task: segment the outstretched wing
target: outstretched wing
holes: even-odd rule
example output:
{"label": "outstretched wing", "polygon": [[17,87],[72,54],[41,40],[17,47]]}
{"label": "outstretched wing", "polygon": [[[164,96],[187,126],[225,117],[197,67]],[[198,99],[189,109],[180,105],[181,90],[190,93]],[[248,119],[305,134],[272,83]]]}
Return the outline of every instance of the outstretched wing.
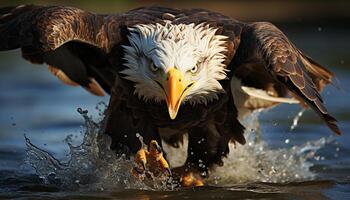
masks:
{"label": "outstretched wing", "polygon": [[[96,15],[76,8],[55,6],[46,7],[30,5],[13,7],[0,8],[0,51],[21,48],[23,57],[33,63],[41,64],[48,63],[50,72],[66,83],[73,86],[80,85],[95,95],[104,95],[104,90],[109,93],[116,73],[109,61],[107,56],[110,52],[112,47],[122,40],[119,31],[118,16],[108,17],[101,15]],[[112,28],[114,34],[110,34]]]}
{"label": "outstretched wing", "polygon": [[234,74],[236,77],[240,78],[243,84],[252,87],[274,93],[270,96],[283,97],[287,96],[289,92],[302,103],[311,107],[324,120],[331,130],[338,134],[342,134],[336,123],[336,119],[330,115],[324,105],[320,92],[326,84],[331,83],[331,79],[333,74],[304,54],[294,46],[280,30],[270,23],[261,22],[247,25],[242,33],[240,46],[236,55],[237,58],[233,62],[236,68]]}

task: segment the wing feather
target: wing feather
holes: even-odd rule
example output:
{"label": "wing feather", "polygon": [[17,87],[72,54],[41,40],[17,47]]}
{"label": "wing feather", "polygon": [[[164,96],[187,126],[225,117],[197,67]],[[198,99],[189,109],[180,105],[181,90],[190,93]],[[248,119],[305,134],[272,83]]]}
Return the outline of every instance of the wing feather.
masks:
{"label": "wing feather", "polygon": [[[263,63],[264,69],[260,68],[254,70],[266,70],[274,80],[282,84],[295,95],[298,99],[303,101],[319,114],[319,115],[334,132],[338,134],[342,134],[336,123],[336,119],[331,116],[324,105],[323,100],[319,92],[321,91],[325,84],[330,83],[333,74],[297,49],[278,28],[270,23],[262,22],[248,24],[243,33],[239,52],[252,52],[250,53],[246,53],[246,58],[241,58],[242,62],[249,62],[253,60],[258,63]],[[261,79],[265,77],[256,77],[254,78]],[[243,54],[237,53],[242,56]],[[245,69],[239,69],[242,71]]]}
{"label": "wing feather", "polygon": [[[109,76],[100,76],[100,74],[106,74],[106,71],[113,69],[108,61],[107,55],[114,44],[119,42],[120,38],[117,34],[110,37],[109,38],[104,25],[110,23],[101,15],[96,15],[76,8],[57,6],[46,6],[23,5],[21,6],[0,8],[0,51],[21,48],[23,57],[33,63],[40,64],[46,63],[50,66],[49,69],[54,75],[67,84],[74,86],[78,84],[93,94],[101,96],[104,92],[96,81],[96,79],[105,86],[104,88],[108,93],[113,83],[113,77]],[[104,66],[93,66],[96,65],[101,65],[101,60]]]}

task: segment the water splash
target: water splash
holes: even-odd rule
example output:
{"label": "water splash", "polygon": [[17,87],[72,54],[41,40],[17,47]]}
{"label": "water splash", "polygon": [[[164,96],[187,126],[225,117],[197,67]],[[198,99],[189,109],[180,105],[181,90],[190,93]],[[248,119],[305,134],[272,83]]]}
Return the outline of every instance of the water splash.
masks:
{"label": "water splash", "polygon": [[216,168],[211,174],[210,177],[210,183],[217,185],[224,185],[226,186],[239,183],[256,182],[283,183],[288,182],[312,180],[317,176],[309,169],[313,166],[311,160],[315,158],[317,151],[332,141],[325,138],[322,138],[316,141],[310,142],[300,146],[294,146],[290,148],[274,149],[269,148],[268,144],[262,139],[259,130],[258,112],[252,114],[250,118],[243,122],[249,131],[245,133],[247,144],[245,145],[236,146],[232,144],[230,146],[230,154],[224,160],[225,166]]}
{"label": "water splash", "polygon": [[88,112],[79,108],[78,111],[83,117],[85,121],[85,132],[82,143],[78,146],[74,146],[72,136],[68,136],[65,140],[69,147],[70,153],[70,159],[66,162],[61,162],[54,158],[51,154],[44,150],[39,148],[33,144],[26,137],[26,162],[30,164],[35,170],[38,175],[43,181],[44,184],[53,185],[65,190],[81,190],[85,191],[106,190],[121,188],[141,189],[152,190],[161,190],[166,188],[165,183],[160,183],[158,179],[153,182],[144,182],[139,180],[130,173],[134,163],[123,155],[118,156],[109,148],[111,143],[110,137],[105,134],[101,134],[102,126],[103,122],[96,123],[88,116]]}
{"label": "water splash", "polygon": [[[67,162],[63,162],[56,159],[50,153],[35,146],[26,137],[27,153],[27,160],[36,171],[39,177],[41,177],[44,183],[57,186],[62,189],[75,190],[107,190],[119,188],[126,188],[152,190],[164,190],[169,189],[169,184],[163,179],[156,179],[152,181],[141,181],[130,174],[130,171],[133,166],[133,162],[122,156],[117,157],[109,147],[111,143],[111,139],[106,134],[102,134],[103,121],[96,122],[89,117],[87,111],[78,108],[78,111],[83,117],[85,121],[85,131],[82,143],[78,146],[74,146],[72,136],[67,136],[66,141],[70,150],[70,157]],[[324,138],[298,146],[282,149],[271,149],[261,138],[259,132],[258,113],[255,113],[243,123],[247,128],[246,138],[247,144],[243,146],[238,146],[230,145],[231,152],[224,161],[225,165],[222,167],[218,167],[212,171],[208,183],[212,185],[225,186],[239,183],[266,182],[281,183],[295,181],[303,181],[313,179],[316,175],[309,169],[312,165],[311,159],[314,158],[317,151],[329,142]]]}
{"label": "water splash", "polygon": [[211,180],[214,184],[221,185],[229,185],[233,183],[259,182],[280,183],[311,180],[316,176],[310,169],[314,164],[310,161],[315,158],[315,153],[328,142],[324,137],[314,142],[309,142],[302,146],[294,146],[289,149],[269,149],[266,143],[264,142],[255,143],[251,142],[244,146],[235,147],[231,144],[229,149],[234,149],[224,161],[225,163],[224,167],[216,168],[211,175]]}

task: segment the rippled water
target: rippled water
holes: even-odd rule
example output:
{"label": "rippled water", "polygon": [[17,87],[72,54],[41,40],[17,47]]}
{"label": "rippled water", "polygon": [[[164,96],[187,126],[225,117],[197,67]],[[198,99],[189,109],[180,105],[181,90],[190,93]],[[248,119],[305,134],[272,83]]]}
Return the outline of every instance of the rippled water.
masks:
{"label": "rippled water", "polygon": [[[350,62],[346,54],[341,54],[347,47],[349,51],[349,36],[341,35],[340,39],[327,43],[327,32],[312,40],[308,33],[295,33],[291,30],[291,36],[297,44],[326,65],[336,69],[340,90],[332,86],[328,87],[324,94],[327,105],[340,122],[340,126],[344,134],[340,137],[332,135],[313,112],[305,111],[296,127],[292,131],[293,120],[300,111],[301,107],[284,105],[259,114],[260,123],[256,122],[257,114],[246,122],[254,131],[247,133],[248,143],[244,146],[231,147],[232,151],[222,168],[217,168],[210,176],[209,185],[203,188],[191,189],[171,190],[160,181],[144,183],[134,179],[129,173],[132,163],[125,159],[116,157],[108,148],[109,138],[99,136],[99,121],[103,118],[99,114],[103,107],[98,102],[108,102],[108,97],[102,98],[92,97],[81,89],[64,86],[41,67],[31,65],[21,60],[17,51],[0,54],[0,198],[67,199],[173,199],[186,198],[239,199],[243,198],[254,199],[345,199],[350,197],[350,138],[349,134],[350,110],[349,102],[350,96],[347,87],[350,83],[348,67]],[[78,107],[89,110],[88,117],[77,112]],[[329,48],[334,56],[322,52]],[[317,41],[324,41],[320,45]]]}

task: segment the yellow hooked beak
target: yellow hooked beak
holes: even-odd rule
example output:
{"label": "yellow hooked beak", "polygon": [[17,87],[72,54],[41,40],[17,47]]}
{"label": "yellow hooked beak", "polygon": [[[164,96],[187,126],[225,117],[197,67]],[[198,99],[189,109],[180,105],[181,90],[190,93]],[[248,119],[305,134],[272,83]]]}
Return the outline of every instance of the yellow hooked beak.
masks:
{"label": "yellow hooked beak", "polygon": [[192,86],[194,82],[190,83],[189,82],[184,80],[182,73],[178,70],[174,68],[173,68],[168,71],[166,80],[164,84],[162,85],[166,86],[164,88],[167,98],[166,102],[167,100],[168,111],[171,119],[175,119],[177,115],[181,103],[186,96],[187,93]]}

